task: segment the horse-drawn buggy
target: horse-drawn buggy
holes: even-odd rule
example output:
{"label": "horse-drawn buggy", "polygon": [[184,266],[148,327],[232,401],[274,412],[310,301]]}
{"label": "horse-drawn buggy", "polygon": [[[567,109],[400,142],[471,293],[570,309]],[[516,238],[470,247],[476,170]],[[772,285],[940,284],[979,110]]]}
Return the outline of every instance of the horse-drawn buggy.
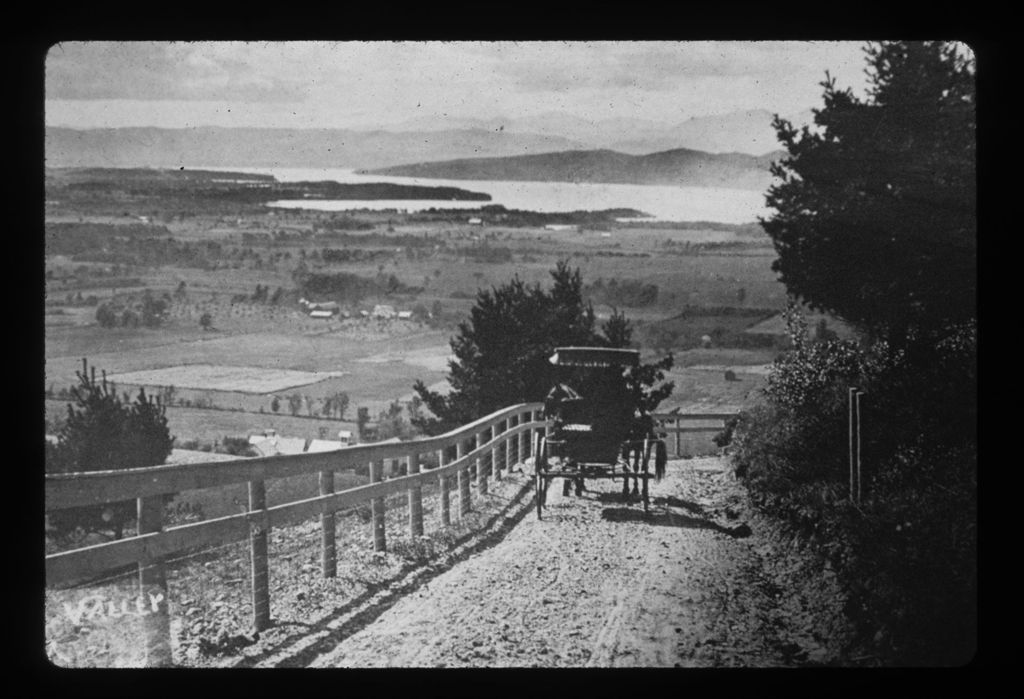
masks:
{"label": "horse-drawn buggy", "polygon": [[[630,498],[629,479],[633,480],[632,496],[641,495],[645,514],[649,509],[649,478],[660,479],[664,473],[667,454],[664,443],[654,434],[652,419],[643,409],[637,389],[627,381],[629,370],[639,365],[639,352],[635,350],[592,347],[567,347],[556,349],[550,360],[556,367],[556,383],[545,399],[545,412],[549,425],[535,452],[535,479],[537,514],[540,519],[551,479],[563,478],[563,494],[568,495],[570,486],[574,484],[576,494],[581,495],[588,479],[623,479],[623,499]],[[649,469],[653,459],[654,473]]]}

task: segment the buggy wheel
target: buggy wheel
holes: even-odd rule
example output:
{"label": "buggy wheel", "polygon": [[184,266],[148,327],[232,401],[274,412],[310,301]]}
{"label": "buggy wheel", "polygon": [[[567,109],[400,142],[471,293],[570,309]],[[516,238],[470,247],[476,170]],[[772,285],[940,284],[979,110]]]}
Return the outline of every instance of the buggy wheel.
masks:
{"label": "buggy wheel", "polygon": [[542,477],[538,471],[535,475],[535,493],[537,516],[539,521],[542,517],[542,511],[544,492],[543,494]]}

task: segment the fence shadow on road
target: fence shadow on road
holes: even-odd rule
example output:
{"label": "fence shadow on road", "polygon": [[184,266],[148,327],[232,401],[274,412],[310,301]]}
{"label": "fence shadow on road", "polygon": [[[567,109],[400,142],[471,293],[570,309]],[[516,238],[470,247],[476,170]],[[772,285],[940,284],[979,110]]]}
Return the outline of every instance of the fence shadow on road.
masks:
{"label": "fence shadow on road", "polygon": [[[443,562],[413,563],[404,566],[397,575],[378,583],[369,584],[363,593],[332,611],[328,616],[313,623],[287,622],[279,626],[296,626],[300,629],[279,642],[255,655],[244,657],[229,667],[236,668],[250,668],[275,655],[286,651],[289,646],[313,634],[327,632],[327,636],[296,652],[274,663],[273,667],[305,667],[322,655],[331,651],[350,636],[368,626],[400,600],[473,555],[497,544],[531,511],[533,490],[528,480],[517,494],[478,530],[467,534],[454,542],[454,549],[469,543],[463,550],[446,558]],[[333,622],[350,614],[353,615],[338,628],[329,628]]]}
{"label": "fence shadow on road", "polygon": [[711,520],[681,514],[666,508],[655,509],[648,513],[634,507],[615,507],[603,509],[601,513],[602,519],[613,522],[636,522],[658,526],[662,526],[691,529],[705,529],[715,531],[736,538],[744,538],[751,535],[752,531],[748,525],[744,523],[731,528],[723,526]]}

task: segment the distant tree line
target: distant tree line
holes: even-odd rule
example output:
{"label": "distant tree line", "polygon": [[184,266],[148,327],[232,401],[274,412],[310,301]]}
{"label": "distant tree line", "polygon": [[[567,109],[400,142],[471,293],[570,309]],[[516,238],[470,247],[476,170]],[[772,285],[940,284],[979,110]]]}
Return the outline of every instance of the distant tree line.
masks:
{"label": "distant tree line", "polygon": [[124,327],[139,327],[156,328],[162,325],[171,302],[171,294],[165,293],[159,298],[154,295],[151,290],[146,289],[140,302],[130,303],[126,307],[118,306],[111,302],[100,304],[97,308],[96,319],[100,326],[105,328]]}

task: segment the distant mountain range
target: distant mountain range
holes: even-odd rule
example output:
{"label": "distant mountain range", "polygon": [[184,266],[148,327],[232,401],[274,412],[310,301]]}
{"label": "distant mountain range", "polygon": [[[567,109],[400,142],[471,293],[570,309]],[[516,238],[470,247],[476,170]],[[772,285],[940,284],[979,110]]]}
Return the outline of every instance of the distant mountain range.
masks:
{"label": "distant mountain range", "polygon": [[781,152],[758,156],[736,153],[718,154],[686,149],[677,149],[646,155],[634,155],[608,150],[580,150],[508,157],[458,159],[414,164],[362,171],[364,174],[461,180],[551,181],[585,183],[607,183],[709,187],[764,190],[771,182],[770,164]]}
{"label": "distant mountain range", "polygon": [[[771,113],[764,109],[693,118],[674,125],[639,119],[590,119],[559,112],[519,118],[467,119],[447,117],[420,117],[390,126],[372,125],[355,129],[286,129],[201,127],[181,129],[146,127],[79,130],[61,127],[46,127],[46,164],[52,167],[267,167],[376,169],[408,164],[471,158],[494,158],[571,151],[615,151],[622,154],[641,155],[686,149],[711,153],[739,153],[760,156],[780,148],[771,125]],[[808,122],[810,111],[788,117],[796,124]]]}
{"label": "distant mountain range", "polygon": [[[715,153],[739,153],[762,155],[779,149],[781,145],[772,126],[772,113],[767,110],[747,110],[718,115],[691,118],[675,125],[636,118],[589,119],[565,113],[555,112],[520,118],[467,119],[444,117],[419,117],[381,128],[394,131],[434,132],[452,129],[470,129],[519,134],[534,134],[577,141],[589,149],[607,149],[632,154],[646,154],[683,148]],[[812,122],[813,113],[809,110],[783,117],[798,125]]]}
{"label": "distant mountain range", "polygon": [[169,129],[145,127],[77,130],[47,126],[45,136],[46,165],[50,167],[143,167],[166,168],[211,166],[218,167],[368,168],[456,157],[500,156],[550,152],[585,147],[580,142],[553,136],[496,132],[477,129],[424,132],[359,131],[336,129],[279,129],[200,127],[185,129]]}

